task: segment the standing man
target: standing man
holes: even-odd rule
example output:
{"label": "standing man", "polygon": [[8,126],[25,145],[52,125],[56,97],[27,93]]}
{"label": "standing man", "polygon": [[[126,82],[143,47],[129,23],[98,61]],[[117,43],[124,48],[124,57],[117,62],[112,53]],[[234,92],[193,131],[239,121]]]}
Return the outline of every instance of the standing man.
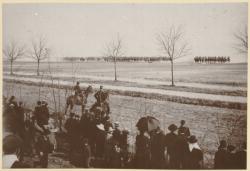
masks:
{"label": "standing man", "polygon": [[167,148],[167,156],[169,159],[168,164],[168,168],[171,169],[176,169],[180,168],[178,166],[178,159],[176,151],[176,144],[178,137],[177,133],[176,135],[176,130],[178,129],[176,125],[175,124],[171,124],[168,128],[168,129],[170,132],[171,133],[167,133],[165,137],[165,145]]}
{"label": "standing man", "polygon": [[184,126],[185,124],[185,120],[181,120],[180,124],[181,122],[181,124],[178,130],[178,135],[182,134],[183,132],[184,134],[187,138],[190,136],[190,132],[189,128]]}
{"label": "standing man", "polygon": [[165,157],[165,147],[164,142],[165,136],[163,131],[158,127],[157,129],[152,131],[150,139],[151,149],[151,168],[154,169],[163,169],[164,165]]}
{"label": "standing man", "polygon": [[220,143],[219,148],[218,146],[218,150],[215,154],[214,163],[214,169],[225,169],[227,168],[226,164],[227,160],[226,162],[227,158],[227,144],[225,140],[221,140]]}

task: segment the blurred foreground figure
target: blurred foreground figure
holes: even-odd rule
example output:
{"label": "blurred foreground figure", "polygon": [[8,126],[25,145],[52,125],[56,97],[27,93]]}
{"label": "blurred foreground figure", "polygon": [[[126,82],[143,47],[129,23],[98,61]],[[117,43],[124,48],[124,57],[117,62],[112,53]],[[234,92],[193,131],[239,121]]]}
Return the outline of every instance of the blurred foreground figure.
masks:
{"label": "blurred foreground figure", "polygon": [[30,166],[26,164],[21,161],[20,160],[21,152],[22,140],[18,137],[14,135],[7,135],[3,140],[3,168],[7,169],[12,168],[30,168]]}

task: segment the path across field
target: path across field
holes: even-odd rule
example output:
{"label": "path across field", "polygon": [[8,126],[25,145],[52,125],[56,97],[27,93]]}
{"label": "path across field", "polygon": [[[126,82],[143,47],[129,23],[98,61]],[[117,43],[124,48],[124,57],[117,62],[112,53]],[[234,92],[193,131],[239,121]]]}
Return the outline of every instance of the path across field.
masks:
{"label": "path across field", "polygon": [[[232,96],[218,95],[201,93],[187,92],[183,92],[171,90],[158,89],[148,88],[130,87],[122,86],[107,85],[103,84],[104,88],[108,90],[124,92],[129,91],[127,92],[133,93],[154,94],[162,96],[166,96],[170,98],[190,99],[192,100],[199,101],[203,102],[201,104],[205,105],[208,103],[212,103],[214,104],[222,102],[229,103],[228,105],[231,105],[231,103],[234,103],[245,106],[242,109],[246,108],[247,99],[246,97],[238,96]],[[10,81],[20,81],[28,83],[26,82],[40,83],[42,79],[36,78],[30,78],[18,76],[9,76],[5,75],[3,80]],[[60,80],[60,86],[65,86],[69,87],[73,86],[71,81],[68,81]],[[47,84],[47,85],[51,84],[51,80],[47,79],[43,79],[43,84]],[[91,84],[93,88],[98,89],[100,85],[98,84]],[[81,86],[86,87],[89,85],[88,83],[81,83]]]}
{"label": "path across field", "polygon": [[[211,84],[199,83],[178,82],[175,82],[176,87],[177,86],[184,87],[197,88],[201,88],[217,90],[228,90],[235,91],[239,90],[243,91],[247,91],[247,87],[238,86],[220,85]],[[120,80],[119,81],[134,83],[136,83],[146,85],[171,85],[171,82],[167,81],[161,81],[144,79],[136,78],[138,79],[132,78],[126,78],[122,77],[118,79]],[[115,79],[112,77],[104,76],[84,75],[76,75],[74,76],[76,80],[83,79],[97,80],[108,81],[112,81]],[[50,76],[60,78],[72,78],[72,76],[71,74],[63,73],[58,73],[54,74],[52,73],[50,74],[43,74],[43,76]],[[34,76],[34,74],[25,72],[17,72],[18,75],[25,76]],[[6,75],[10,74],[6,72],[2,72]]]}

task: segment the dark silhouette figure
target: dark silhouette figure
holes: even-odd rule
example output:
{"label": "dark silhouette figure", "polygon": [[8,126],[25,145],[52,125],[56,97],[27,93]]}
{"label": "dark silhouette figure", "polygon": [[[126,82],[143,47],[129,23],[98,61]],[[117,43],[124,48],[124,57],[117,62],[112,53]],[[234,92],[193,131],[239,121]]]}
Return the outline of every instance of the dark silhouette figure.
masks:
{"label": "dark silhouette figure", "polygon": [[218,150],[215,154],[214,163],[214,169],[225,169],[227,168],[226,164],[227,154],[227,144],[225,140],[221,140],[220,143],[219,148],[218,146]]}
{"label": "dark silhouette figure", "polygon": [[190,136],[190,132],[189,128],[184,126],[185,124],[185,120],[181,120],[180,124],[181,124],[178,130],[178,135],[181,135],[179,134],[184,133],[185,136],[188,137]]}
{"label": "dark silhouette figure", "polygon": [[177,152],[176,145],[178,139],[178,135],[175,133],[178,128],[177,127],[175,124],[171,124],[168,128],[170,132],[171,133],[166,134],[165,139],[165,145],[167,148],[168,164],[168,168],[173,169],[177,169],[179,168],[178,163],[179,165],[178,159],[179,161],[178,156],[176,150]]}

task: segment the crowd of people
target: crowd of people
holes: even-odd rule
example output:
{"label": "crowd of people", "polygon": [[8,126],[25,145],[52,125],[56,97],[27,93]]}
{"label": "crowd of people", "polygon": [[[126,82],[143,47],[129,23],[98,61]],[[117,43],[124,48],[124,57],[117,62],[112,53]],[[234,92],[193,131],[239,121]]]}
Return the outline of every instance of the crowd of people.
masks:
{"label": "crowd of people", "polygon": [[[138,134],[135,139],[134,150],[128,140],[130,132],[128,129],[121,129],[119,121],[112,123],[109,115],[101,116],[86,109],[82,115],[71,112],[63,124],[62,132],[64,132],[65,138],[68,145],[67,155],[69,160],[75,167],[84,168],[126,168],[149,169],[203,169],[203,152],[199,145],[196,136],[192,135],[190,130],[186,125],[184,120],[181,120],[179,128],[175,123],[168,126],[169,132],[165,134],[159,126],[154,129],[149,131],[138,127]],[[4,99],[4,129],[12,133],[5,136],[3,142],[3,164],[4,168],[20,168],[33,167],[48,168],[48,157],[50,153],[54,153],[58,148],[56,135],[60,132],[49,112],[47,101],[38,101],[31,115],[27,115],[22,102],[18,103],[13,95],[10,99]],[[242,148],[236,152],[236,147],[222,140],[214,158],[214,169],[246,169],[246,143],[243,143]],[[25,164],[24,160],[25,156],[32,156],[32,158],[37,159],[32,166]]]}

